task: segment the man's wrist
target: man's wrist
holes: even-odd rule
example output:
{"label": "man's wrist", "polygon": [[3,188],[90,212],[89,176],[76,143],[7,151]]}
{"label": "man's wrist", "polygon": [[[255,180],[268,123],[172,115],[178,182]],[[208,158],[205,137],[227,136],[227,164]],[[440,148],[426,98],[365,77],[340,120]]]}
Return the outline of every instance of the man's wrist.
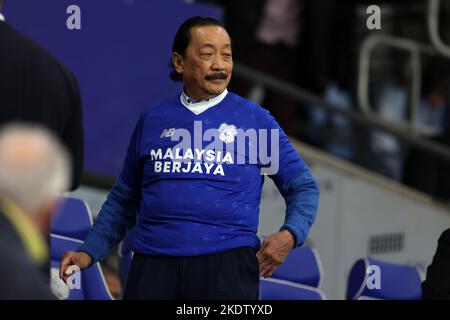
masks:
{"label": "man's wrist", "polygon": [[82,250],[77,250],[78,254],[79,253],[85,254],[86,258],[87,261],[86,261],[88,265],[85,267],[90,267],[94,262],[94,258],[91,253],[90,253],[86,251],[81,249]]}
{"label": "man's wrist", "polygon": [[285,236],[289,239],[288,241],[290,242],[290,246],[292,249],[295,248],[296,244],[296,240],[294,234],[288,229],[283,229],[281,232],[285,234],[287,235]]}

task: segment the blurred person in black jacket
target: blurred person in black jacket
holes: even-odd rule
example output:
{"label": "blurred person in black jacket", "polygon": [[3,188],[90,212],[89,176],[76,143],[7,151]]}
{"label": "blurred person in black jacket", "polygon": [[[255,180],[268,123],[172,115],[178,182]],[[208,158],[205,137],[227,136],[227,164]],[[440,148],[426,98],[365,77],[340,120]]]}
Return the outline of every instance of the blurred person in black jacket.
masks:
{"label": "blurred person in black jacket", "polygon": [[422,298],[428,300],[432,299],[434,300],[441,299],[450,300],[450,228],[443,232],[439,239],[437,249],[431,264],[427,269],[426,279],[422,284]]}
{"label": "blurred person in black jacket", "polygon": [[75,190],[80,184],[83,166],[83,143],[82,104],[78,84],[74,75],[45,50],[33,41],[20,34],[7,23],[1,12],[3,0],[0,0],[0,127],[12,121],[18,121],[34,123],[44,125],[54,133],[69,150],[73,167],[70,189]]}
{"label": "blurred person in black jacket", "polygon": [[13,124],[5,126],[0,132],[0,285],[0,299],[55,299],[50,290],[48,270],[49,252],[46,240],[49,230],[50,221],[58,203],[57,195],[68,187],[70,179],[70,160],[64,148],[54,136],[46,129],[34,126]]}

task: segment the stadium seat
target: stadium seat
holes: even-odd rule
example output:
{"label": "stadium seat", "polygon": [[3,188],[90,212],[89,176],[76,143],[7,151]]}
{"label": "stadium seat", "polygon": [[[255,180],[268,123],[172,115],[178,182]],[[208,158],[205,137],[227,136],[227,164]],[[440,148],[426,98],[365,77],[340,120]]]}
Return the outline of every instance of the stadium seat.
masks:
{"label": "stadium seat", "polygon": [[[421,284],[424,278],[422,271],[416,267],[385,262],[370,258],[365,258],[357,261],[353,266],[350,272],[348,280],[347,292],[346,296],[348,300],[352,299],[367,300],[371,299],[394,300],[416,300],[421,299]],[[371,289],[368,285],[368,278],[375,274],[367,270],[371,266],[376,266],[379,271],[379,287],[374,286]]]}
{"label": "stadium seat", "polygon": [[325,298],[324,294],[316,288],[311,287],[283,280],[270,278],[261,278],[260,281],[260,287],[259,300],[324,300]]}
{"label": "stadium seat", "polygon": [[63,198],[64,200],[61,207],[54,216],[51,226],[51,233],[80,240],[84,240],[89,232],[92,225],[93,224],[92,219],[88,205],[82,200],[74,198]]}
{"label": "stadium seat", "polygon": [[[81,271],[80,274],[81,278],[79,288],[75,287],[69,291],[69,296],[66,300],[114,300],[107,286],[99,263],[95,263],[88,268]],[[59,268],[63,254],[69,250],[74,251],[84,242],[80,240],[59,235],[51,234],[50,238],[51,256],[51,268]]]}
{"label": "stadium seat", "polygon": [[321,285],[322,277],[323,272],[320,259],[315,249],[308,247],[301,247],[291,250],[283,263],[276,269],[271,278],[289,281],[295,283],[317,288]]}
{"label": "stadium seat", "polygon": [[135,226],[128,230],[123,240],[119,246],[119,276],[121,283],[123,289],[126,285],[126,281],[130,268],[133,255],[132,249],[132,245],[137,235],[137,227]]}

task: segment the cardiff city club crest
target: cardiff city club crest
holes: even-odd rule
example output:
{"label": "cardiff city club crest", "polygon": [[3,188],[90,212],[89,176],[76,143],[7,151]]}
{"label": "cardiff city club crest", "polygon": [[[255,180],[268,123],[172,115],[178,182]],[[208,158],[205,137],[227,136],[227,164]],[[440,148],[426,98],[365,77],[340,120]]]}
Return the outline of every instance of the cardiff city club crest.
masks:
{"label": "cardiff city club crest", "polygon": [[237,134],[237,130],[235,126],[233,125],[229,125],[225,123],[222,123],[218,129],[220,136],[219,135],[220,140],[226,143],[230,143],[234,142],[235,138],[235,137]]}

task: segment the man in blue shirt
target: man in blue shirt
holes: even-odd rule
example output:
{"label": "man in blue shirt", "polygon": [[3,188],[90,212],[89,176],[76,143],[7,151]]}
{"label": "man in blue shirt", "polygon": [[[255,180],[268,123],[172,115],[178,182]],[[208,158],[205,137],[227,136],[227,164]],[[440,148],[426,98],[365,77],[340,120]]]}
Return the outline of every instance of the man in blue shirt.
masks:
{"label": "man in blue shirt", "polygon": [[[88,237],[78,251],[66,253],[61,263],[60,276],[64,279],[67,267],[74,264],[82,269],[104,258],[123,238],[126,231],[136,222],[137,236],[133,244],[134,256],[125,291],[124,299],[258,299],[259,276],[271,276],[277,266],[281,264],[291,249],[303,244],[315,219],[319,193],[318,186],[307,166],[299,156],[273,117],[262,107],[227,90],[233,67],[231,41],[224,27],[216,19],[196,17],[185,20],[176,34],[172,48],[172,80],[184,82],[184,89],[181,94],[164,99],[145,110],[140,117],[131,138],[123,170],[112,189]],[[265,238],[261,246],[257,234],[260,200],[264,177],[261,172],[273,179],[286,201],[286,219],[279,231]]]}

